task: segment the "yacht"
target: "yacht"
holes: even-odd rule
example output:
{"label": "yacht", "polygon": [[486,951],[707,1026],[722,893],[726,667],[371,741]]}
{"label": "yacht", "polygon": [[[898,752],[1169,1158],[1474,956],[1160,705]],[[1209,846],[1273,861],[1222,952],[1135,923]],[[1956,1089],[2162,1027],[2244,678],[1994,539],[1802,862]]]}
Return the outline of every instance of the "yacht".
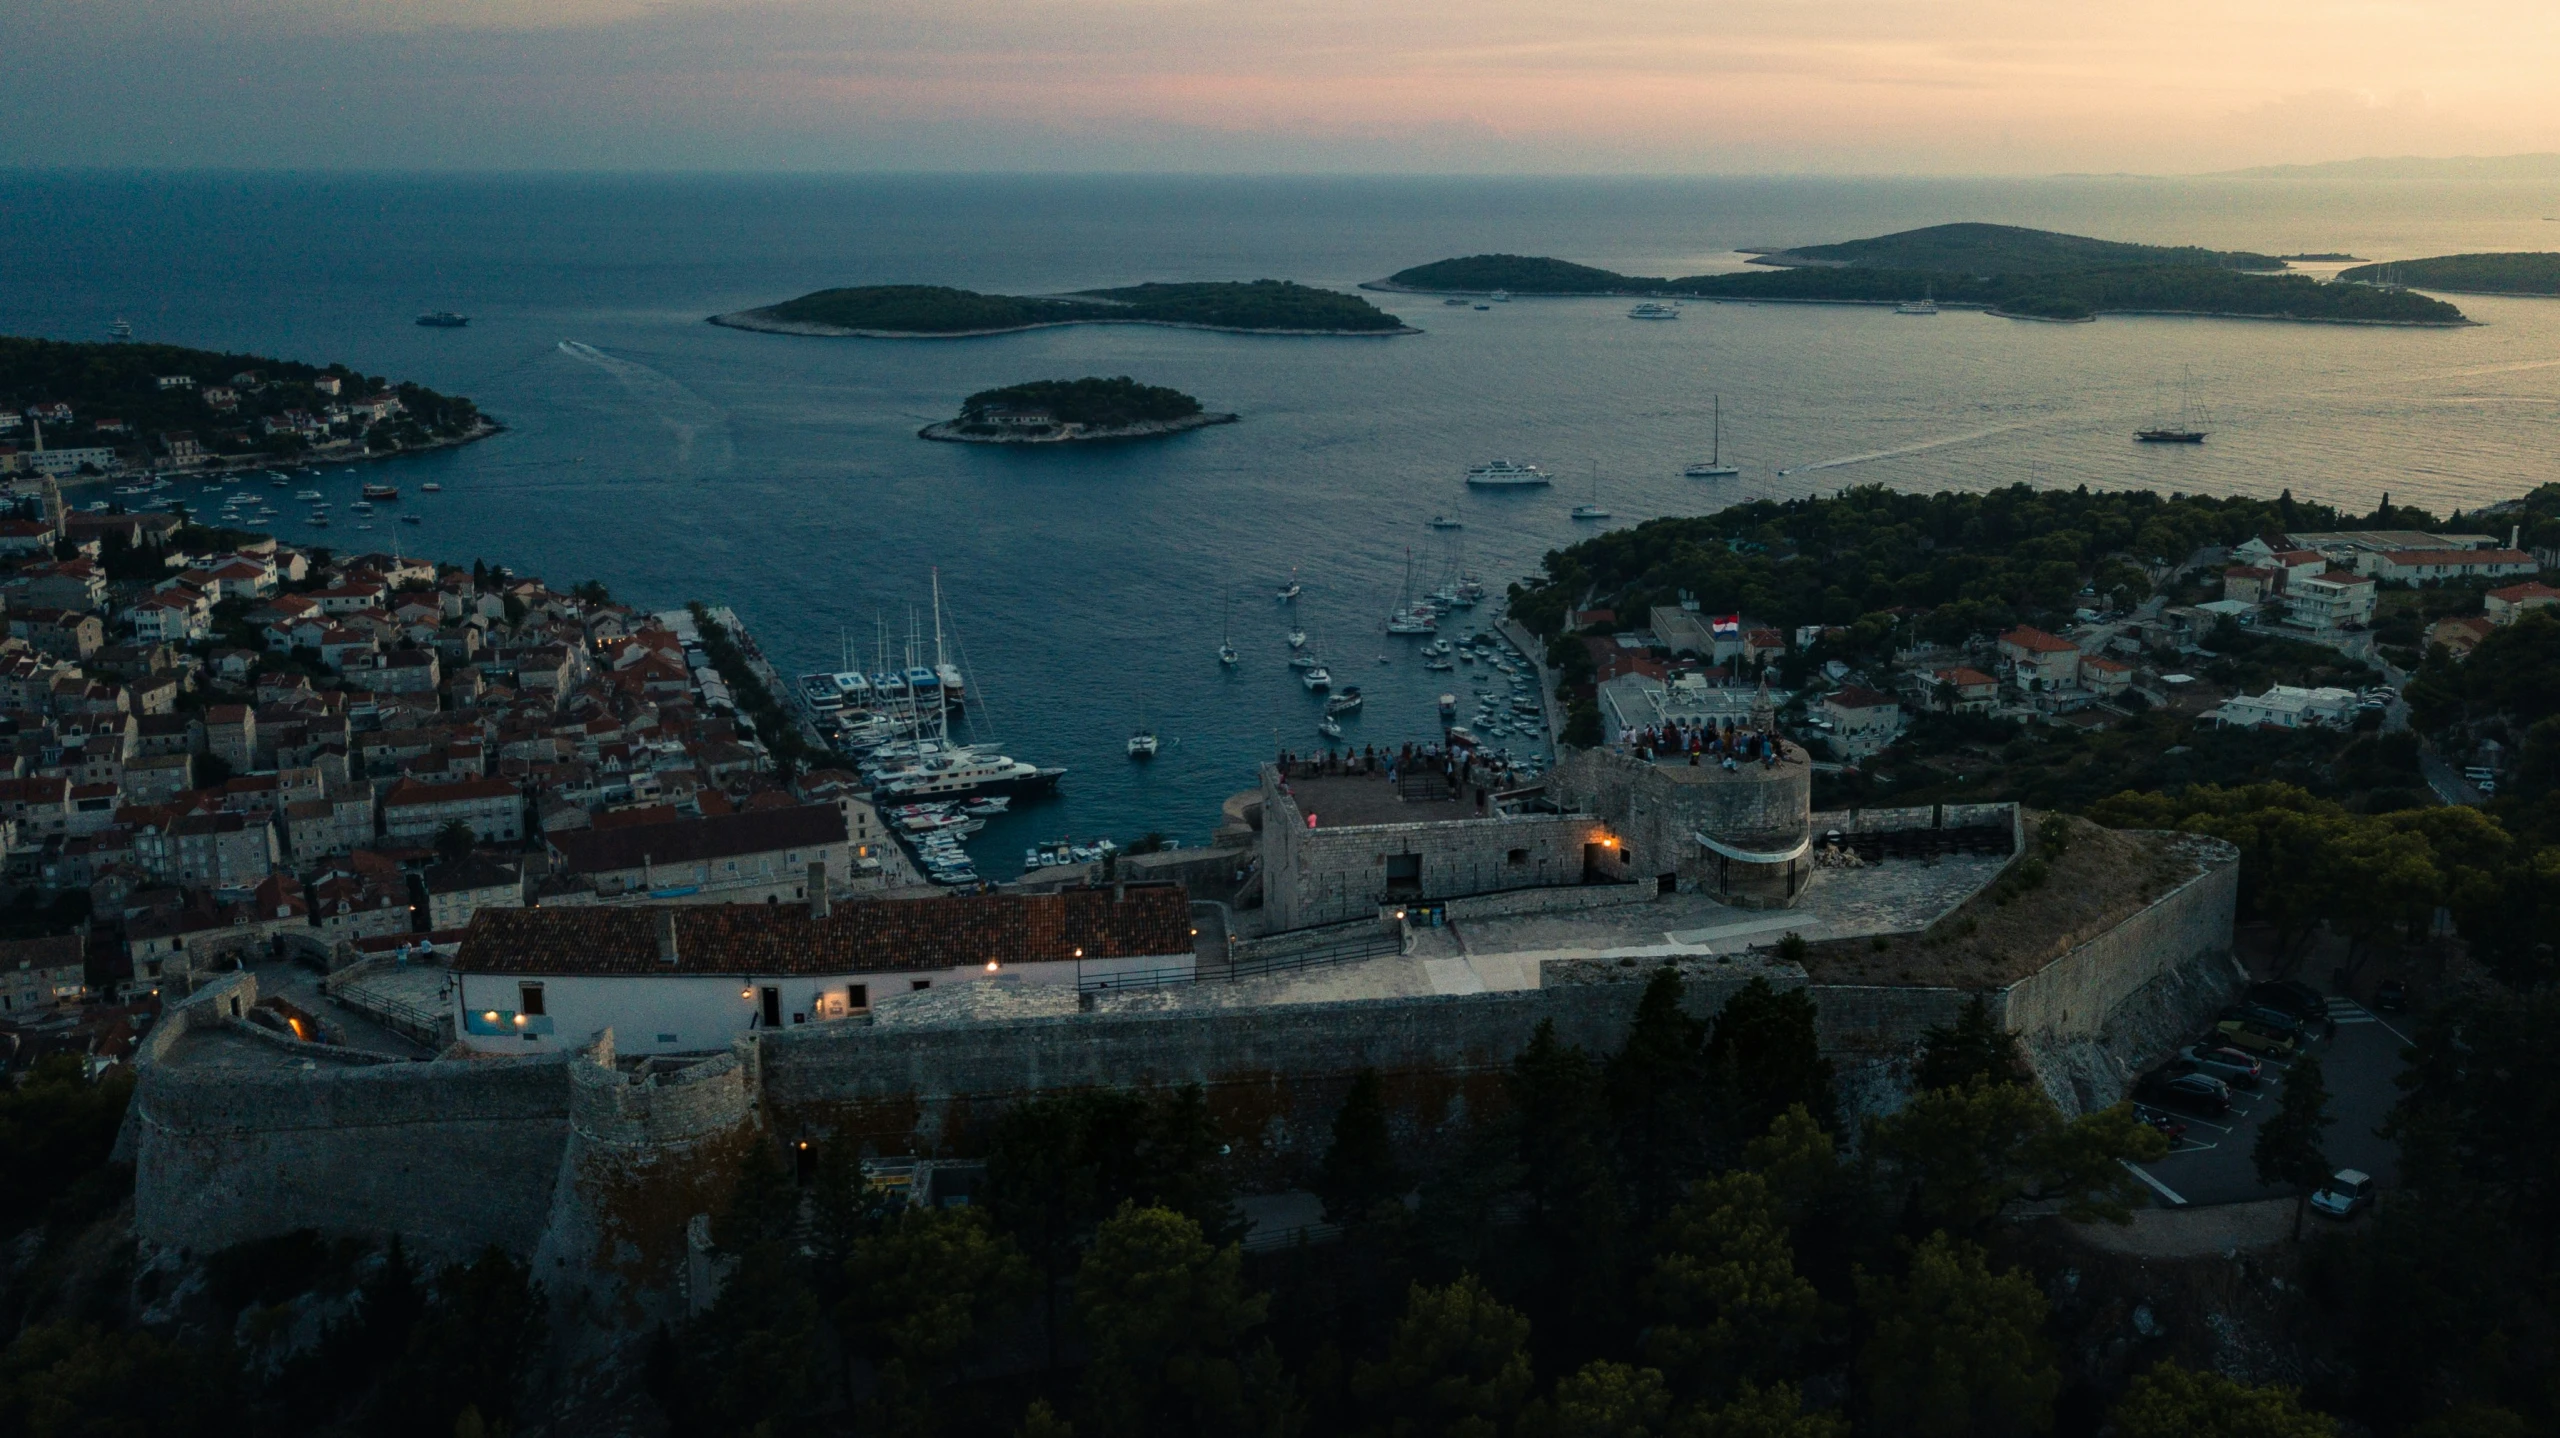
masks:
{"label": "yacht", "polygon": [[1456,530],[1464,527],[1462,521],[1443,515],[1435,514],[1428,522],[1428,527],[1438,530]]}
{"label": "yacht", "polygon": [[1676,307],[1646,300],[1632,307],[1628,313],[1629,319],[1644,320],[1678,320],[1681,312]]}
{"label": "yacht", "polygon": [[1219,661],[1222,666],[1232,667],[1238,664],[1240,660],[1240,655],[1231,642],[1222,642],[1217,652]]}
{"label": "yacht", "polygon": [[1437,622],[1427,611],[1417,606],[1397,611],[1388,621],[1385,628],[1389,634],[1405,636],[1436,634]]}
{"label": "yacht", "polygon": [[1683,471],[1685,478],[1718,478],[1733,477],[1739,474],[1738,467],[1724,463],[1721,459],[1721,415],[1720,392],[1714,398],[1714,413],[1710,460],[1690,463]]}
{"label": "yacht", "polygon": [[422,492],[433,493],[441,492],[443,487],[439,482],[428,481],[420,485]]}
{"label": "yacht", "polygon": [[367,482],[361,486],[361,498],[370,501],[395,501],[399,499],[399,490],[395,485],[377,482]]}
{"label": "yacht", "polygon": [[1508,303],[1512,297],[1508,291],[1498,289],[1491,292],[1488,298],[1495,303]]}
{"label": "yacht", "polygon": [[1156,757],[1160,746],[1159,738],[1151,729],[1141,728],[1130,736],[1126,745],[1128,757],[1133,760],[1147,760]]}
{"label": "yacht", "polygon": [[1466,484],[1478,487],[1527,487],[1548,485],[1552,480],[1534,464],[1522,465],[1504,457],[1476,466],[1466,472]]}
{"label": "yacht", "polygon": [[1302,594],[1302,584],[1295,578],[1294,570],[1290,581],[1275,592],[1276,601],[1283,604],[1292,603]]}
{"label": "yacht", "polygon": [[1292,654],[1288,661],[1288,666],[1294,669],[1303,670],[1317,667],[1319,661],[1314,655],[1302,652]]}
{"label": "yacht", "polygon": [[1345,686],[1340,692],[1333,695],[1325,701],[1324,712],[1329,716],[1357,712],[1363,707],[1365,700],[1358,686]]}
{"label": "yacht", "polygon": [[1303,649],[1308,637],[1303,629],[1292,628],[1287,637],[1288,645],[1293,651]]}
{"label": "yacht", "polygon": [[1335,718],[1328,714],[1320,718],[1317,728],[1320,735],[1329,740],[1340,741],[1344,736],[1344,730]]}
{"label": "yacht", "polygon": [[963,749],[926,760],[914,768],[884,774],[878,788],[884,798],[899,801],[970,798],[983,794],[1013,794],[1042,793],[1054,790],[1065,769],[1054,767],[1041,768],[1000,754],[986,754],[974,749]]}
{"label": "yacht", "polygon": [[1587,502],[1575,505],[1570,512],[1570,517],[1576,521],[1603,520],[1611,518],[1611,513],[1597,501],[1597,478],[1595,469],[1592,484],[1591,497]]}
{"label": "yacht", "polygon": [[1302,675],[1302,683],[1310,692],[1321,693],[1330,689],[1331,678],[1329,673],[1321,663],[1310,666]]}
{"label": "yacht", "polygon": [[401,522],[412,525],[419,525],[423,522],[421,517],[415,514],[404,514],[400,516]]}
{"label": "yacht", "polygon": [[293,497],[300,501],[317,501],[322,499],[322,493],[316,490],[304,489],[295,492]]}
{"label": "yacht", "polygon": [[1896,305],[1894,312],[1899,315],[1932,316],[1940,313],[1931,296],[1917,301],[1906,301]]}

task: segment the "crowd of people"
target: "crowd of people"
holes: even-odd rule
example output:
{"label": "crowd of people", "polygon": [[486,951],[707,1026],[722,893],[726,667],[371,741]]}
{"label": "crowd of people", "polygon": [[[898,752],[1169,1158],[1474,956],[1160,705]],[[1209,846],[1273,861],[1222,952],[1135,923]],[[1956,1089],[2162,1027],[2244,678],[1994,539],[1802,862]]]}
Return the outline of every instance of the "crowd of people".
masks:
{"label": "crowd of people", "polygon": [[1718,764],[1728,771],[1737,770],[1742,764],[1756,761],[1769,768],[1784,758],[1784,744],[1773,730],[1735,725],[1728,720],[1721,728],[1711,721],[1690,724],[1675,720],[1630,731],[1621,743],[1637,757],[1648,760],[1675,760],[1685,755],[1691,765]]}

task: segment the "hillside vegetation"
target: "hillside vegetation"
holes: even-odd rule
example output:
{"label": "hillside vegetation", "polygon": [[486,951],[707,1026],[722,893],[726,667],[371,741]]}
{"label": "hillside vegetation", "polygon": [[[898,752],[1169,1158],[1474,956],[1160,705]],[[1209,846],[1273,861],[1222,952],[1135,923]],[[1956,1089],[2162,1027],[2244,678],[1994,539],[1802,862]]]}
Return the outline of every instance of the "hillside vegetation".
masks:
{"label": "hillside vegetation", "polygon": [[1191,324],[1243,330],[1379,333],[1402,329],[1401,321],[1359,297],[1283,281],[1260,280],[1251,282],[1155,283],[1048,298],[993,295],[940,286],[870,286],[824,290],[724,319],[751,327],[758,321],[822,326],[895,335],[949,335],[1028,328],[1042,324],[1140,322]]}
{"label": "hillside vegetation", "polygon": [[981,421],[990,410],[1035,410],[1048,412],[1058,423],[1107,428],[1177,420],[1201,413],[1202,406],[1196,398],[1172,388],[1140,384],[1127,376],[1035,381],[973,393],[963,403],[961,419],[969,424]]}
{"label": "hillside vegetation", "polygon": [[2465,324],[2459,308],[2432,297],[2357,285],[2323,284],[2303,276],[2260,273],[2284,268],[2281,261],[2254,253],[2143,245],[1988,224],[1953,224],[1766,255],[1759,270],[1668,279],[1627,275],[1553,259],[1496,255],[1444,260],[1399,271],[1388,283],[1425,291],[1509,289],[1524,293],[1647,295],[1745,300],[1887,303],[1926,298],[2029,318],[2079,321],[2109,312],[2175,312],[2327,322]]}
{"label": "hillside vegetation", "polygon": [[2387,283],[2462,291],[2560,297],[2560,252],[2509,252],[2460,254],[2384,264],[2361,265],[2341,272],[2341,279],[2371,283]]}
{"label": "hillside vegetation", "polygon": [[1978,223],[1952,223],[1841,243],[1801,247],[1761,257],[1756,263],[1776,266],[1810,261],[1874,268],[1985,275],[2049,274],[2103,268],[2166,266],[2281,272],[2285,263],[2271,256],[2247,252],[2220,252],[2193,246],[2159,246],[2106,240],[2013,226]]}

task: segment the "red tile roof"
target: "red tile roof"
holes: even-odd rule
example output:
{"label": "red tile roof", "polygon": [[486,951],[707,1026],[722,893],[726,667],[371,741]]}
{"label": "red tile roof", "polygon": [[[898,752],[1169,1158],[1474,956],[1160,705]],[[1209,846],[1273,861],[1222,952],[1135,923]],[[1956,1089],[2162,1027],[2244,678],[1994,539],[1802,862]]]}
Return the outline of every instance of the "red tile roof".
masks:
{"label": "red tile roof", "polygon": [[[689,905],[482,910],[475,914],[454,964],[461,972],[540,975],[813,975],[885,970],[930,970],[1073,959],[1078,948],[1086,959],[1176,956],[1194,952],[1188,897],[1182,886],[1130,885],[1119,895],[1100,889],[1047,893],[839,903],[825,919],[814,919],[803,905]],[[672,921],[677,956],[671,964],[661,957],[661,919]]]}
{"label": "red tile roof", "polygon": [[847,839],[846,819],[837,805],[823,804],[768,810],[754,810],[699,819],[557,834],[548,841],[562,855],[564,872],[575,874],[630,869],[647,864],[670,865],[842,843]]}
{"label": "red tile roof", "polygon": [[2001,636],[2000,642],[2036,653],[2054,653],[2075,650],[2076,646],[2067,641],[2032,627],[2022,626]]}

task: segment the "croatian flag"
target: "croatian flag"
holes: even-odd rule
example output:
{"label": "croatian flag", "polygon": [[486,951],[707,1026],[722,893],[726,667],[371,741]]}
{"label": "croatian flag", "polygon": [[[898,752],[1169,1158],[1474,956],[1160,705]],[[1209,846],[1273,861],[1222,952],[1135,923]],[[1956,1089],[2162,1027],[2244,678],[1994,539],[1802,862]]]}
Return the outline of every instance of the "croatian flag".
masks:
{"label": "croatian flag", "polygon": [[1740,638],[1741,630],[1739,614],[1712,619],[1712,635],[1719,638]]}

